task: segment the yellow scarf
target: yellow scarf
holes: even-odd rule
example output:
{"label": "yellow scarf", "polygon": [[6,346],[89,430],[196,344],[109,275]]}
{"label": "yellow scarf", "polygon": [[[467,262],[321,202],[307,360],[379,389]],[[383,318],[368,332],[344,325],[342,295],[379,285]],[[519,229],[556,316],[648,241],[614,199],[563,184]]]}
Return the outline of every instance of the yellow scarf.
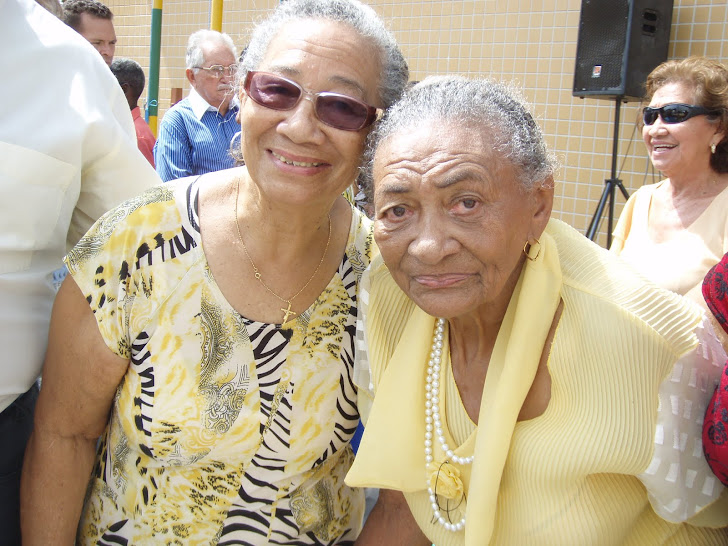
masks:
{"label": "yellow scarf", "polygon": [[[533,381],[560,298],[561,274],[557,249],[553,238],[544,232],[541,238],[541,250],[536,259],[526,261],[500,329],[491,358],[482,396],[477,431],[454,452],[462,456],[476,454],[472,467],[461,468],[467,495],[465,546],[487,545],[492,535],[500,482],[518,415]],[[373,371],[385,368],[378,383],[375,399],[355,462],[346,479],[349,485],[386,488],[410,493],[427,489],[424,455],[424,429],[425,379],[435,319],[415,307],[406,319],[399,342],[388,363],[376,363],[377,347],[390,345],[389,332],[383,331],[381,314],[376,312],[378,297],[387,302],[387,307],[408,306],[412,303],[401,293],[388,273],[375,275],[385,269],[378,258],[372,265],[373,274],[366,328]],[[442,462],[445,458],[436,439],[433,443],[435,461]]]}

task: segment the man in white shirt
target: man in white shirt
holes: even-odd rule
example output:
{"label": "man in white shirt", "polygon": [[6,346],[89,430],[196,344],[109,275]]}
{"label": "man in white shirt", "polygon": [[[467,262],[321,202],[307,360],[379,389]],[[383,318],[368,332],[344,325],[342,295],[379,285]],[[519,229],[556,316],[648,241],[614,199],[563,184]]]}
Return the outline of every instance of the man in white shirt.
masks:
{"label": "man in white shirt", "polygon": [[32,0],[0,0],[0,72],[12,76],[13,84],[0,86],[0,179],[0,343],[3,349],[0,359],[0,544],[19,545],[19,481],[24,450],[32,425],[32,414],[45,350],[53,299],[52,272],[62,264],[62,257],[99,216],[122,201],[161,181],[137,148],[134,128],[128,105],[116,79],[87,41]]}

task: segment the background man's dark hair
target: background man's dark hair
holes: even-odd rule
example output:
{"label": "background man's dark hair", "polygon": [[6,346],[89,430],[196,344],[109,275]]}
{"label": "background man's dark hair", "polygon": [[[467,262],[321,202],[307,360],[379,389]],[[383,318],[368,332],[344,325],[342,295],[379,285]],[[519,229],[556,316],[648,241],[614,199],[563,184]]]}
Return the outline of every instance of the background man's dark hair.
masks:
{"label": "background man's dark hair", "polygon": [[63,21],[69,26],[80,33],[81,16],[84,12],[91,16],[109,20],[113,19],[113,14],[109,8],[96,0],[65,0],[62,5],[63,9]]}
{"label": "background man's dark hair", "polygon": [[134,60],[127,58],[115,58],[110,67],[111,71],[116,77],[122,87],[129,86],[130,92],[130,98],[136,103],[144,90],[145,82],[145,76],[142,67]]}

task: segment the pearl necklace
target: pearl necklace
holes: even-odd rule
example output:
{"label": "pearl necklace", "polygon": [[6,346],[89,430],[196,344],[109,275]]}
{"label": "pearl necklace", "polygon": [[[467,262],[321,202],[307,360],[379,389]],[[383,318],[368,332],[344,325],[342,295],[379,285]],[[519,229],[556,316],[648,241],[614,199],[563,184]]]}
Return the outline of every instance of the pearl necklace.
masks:
{"label": "pearl necklace", "polygon": [[[439,410],[439,374],[441,367],[441,362],[445,323],[445,319],[437,318],[435,325],[432,346],[428,363],[426,382],[425,421],[425,465],[427,474],[427,467],[434,461],[432,439],[434,432],[448,460],[461,465],[470,464],[474,461],[474,456],[462,457],[456,455],[446,442]],[[464,515],[457,523],[450,523],[440,511],[440,507],[435,493],[429,485],[429,476],[425,476],[434,519],[447,530],[455,532],[462,530],[465,526],[465,519]]]}

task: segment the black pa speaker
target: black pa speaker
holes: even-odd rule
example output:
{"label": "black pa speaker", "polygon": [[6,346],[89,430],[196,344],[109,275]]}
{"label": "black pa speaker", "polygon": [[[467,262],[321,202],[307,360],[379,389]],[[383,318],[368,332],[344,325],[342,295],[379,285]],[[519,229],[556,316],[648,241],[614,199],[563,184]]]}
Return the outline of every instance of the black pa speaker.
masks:
{"label": "black pa speaker", "polygon": [[573,96],[638,101],[643,97],[645,79],[653,69],[667,58],[673,4],[673,0],[582,0],[576,57]]}

